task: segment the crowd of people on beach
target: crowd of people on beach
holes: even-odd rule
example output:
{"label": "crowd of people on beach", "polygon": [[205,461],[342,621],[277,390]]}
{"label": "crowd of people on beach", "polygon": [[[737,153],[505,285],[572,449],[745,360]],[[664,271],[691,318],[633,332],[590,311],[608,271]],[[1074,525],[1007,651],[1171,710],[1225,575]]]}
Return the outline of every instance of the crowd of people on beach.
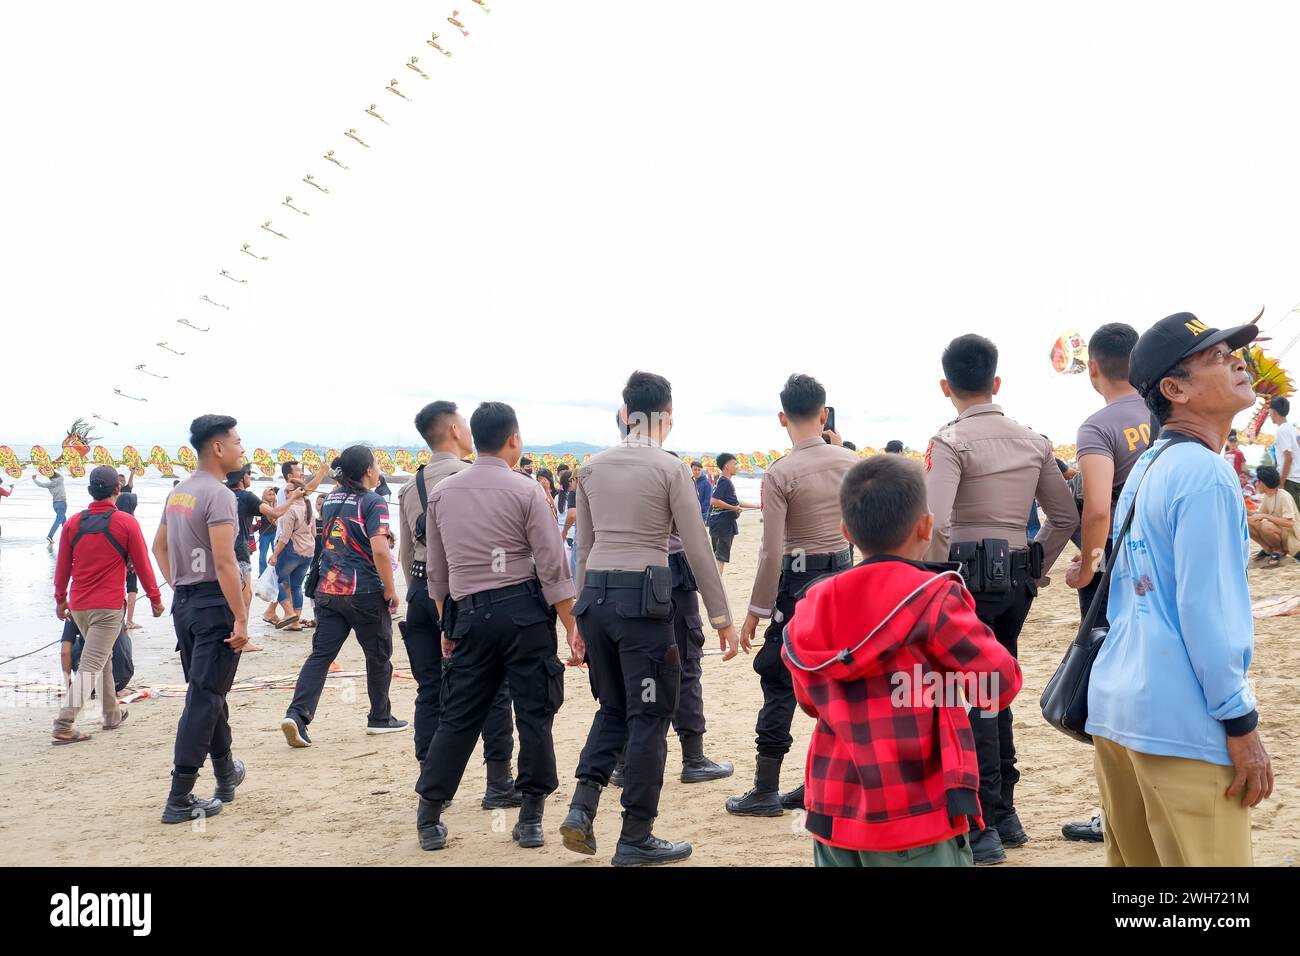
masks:
{"label": "crowd of people on beach", "polygon": [[[1103,841],[1110,865],[1250,865],[1250,809],[1272,793],[1272,773],[1247,675],[1253,648],[1247,561],[1300,560],[1300,450],[1285,398],[1272,401],[1273,457],[1250,472],[1230,426],[1256,399],[1238,351],[1256,337],[1253,324],[1219,331],[1182,312],[1138,332],[1118,322],[1101,326],[1089,341],[1088,377],[1105,404],[1079,426],[1075,463],[1057,461],[1051,441],[1003,414],[995,344],[964,334],[942,350],[943,390],[957,416],[937,430],[918,463],[896,441],[864,460],[828,424],[827,392],[811,375],[791,374],[774,409],[791,447],[763,473],[760,503],[739,500],[734,455],[717,455],[717,476],[672,452],[673,394],[667,378],[638,370],[627,379],[608,450],[553,473],[525,457],[519,419],[509,404],[484,401],[467,418],[453,401],[431,401],[413,422],[431,457],[401,489],[393,517],[388,486],[369,447],[354,445],[309,476],[297,462],[283,464],[278,485],[255,494],[234,417],[202,414],[189,429],[199,468],[172,488],[150,545],[137,519],[130,481],[107,465],[90,472],[90,507],[68,518],[62,478],[46,482],[55,503],[55,612],[77,634],[79,658],[63,657],[71,685],[52,732],[57,746],[87,741],[76,720],[95,690],[105,731],[123,726],[121,651],[141,586],[156,618],[166,611],[155,567],[172,593],[170,609],[187,686],[163,823],[223,813],[245,778],[226,702],[241,656],[254,650],[248,621],[255,589],[268,601],[262,621],[281,631],[310,631],[311,645],[280,727],[290,747],[305,748],[331,665],[350,633],[364,651],[369,701],[366,734],[414,733],[417,840],[434,852],[451,839],[443,817],[480,737],[488,770],[483,808],[520,808],[512,837],[522,849],[545,844],[545,798],[559,787],[552,721],[565,700],[565,667],[585,667],[596,706],[559,836],[567,850],[596,855],[594,823],[605,790],[618,788],[624,816],[612,863],[649,866],[686,859],[693,847],[655,834],[670,727],[680,739],[683,785],[724,780],[735,766],[705,755],[706,709],[700,679],[706,626],[716,632],[723,664],[750,651],[761,688],[751,786],[717,805],[737,818],[802,812],[818,866],[991,866],[1031,840],[1016,811],[1017,757],[1010,707],[1023,685],[1016,642],[1036,596],[1068,542],[1078,547],[1061,583],[1078,591],[1081,622],[1108,631],[1091,666],[1086,705],[1102,813],[1064,828],[1066,838]],[[722,582],[742,512],[761,509],[762,541],[747,608],[734,618]],[[418,690],[411,722],[395,717],[390,699],[394,619],[405,598],[399,629]],[[794,788],[780,788],[797,710],[817,721]],[[216,786],[211,798],[193,793],[208,761]]]}

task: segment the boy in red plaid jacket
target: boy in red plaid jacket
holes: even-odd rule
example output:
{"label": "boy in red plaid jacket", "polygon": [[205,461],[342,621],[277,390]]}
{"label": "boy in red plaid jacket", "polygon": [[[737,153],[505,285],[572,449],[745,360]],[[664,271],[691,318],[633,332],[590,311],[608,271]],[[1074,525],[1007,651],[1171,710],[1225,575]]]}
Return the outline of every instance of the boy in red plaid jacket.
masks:
{"label": "boy in red plaid jacket", "polygon": [[841,487],[842,531],[866,558],[858,566],[812,585],[785,631],[782,651],[801,708],[817,720],[806,761],[805,828],[815,837],[814,860],[818,866],[969,866],[974,863],[966,834],[972,821],[982,827],[978,793],[978,768],[970,720],[988,719],[1009,705],[1023,683],[1019,665],[976,616],[974,602],[953,566],[920,564],[931,537],[934,519],[927,509],[924,475],[915,463],[900,456],[880,455],[863,461],[848,472]]}

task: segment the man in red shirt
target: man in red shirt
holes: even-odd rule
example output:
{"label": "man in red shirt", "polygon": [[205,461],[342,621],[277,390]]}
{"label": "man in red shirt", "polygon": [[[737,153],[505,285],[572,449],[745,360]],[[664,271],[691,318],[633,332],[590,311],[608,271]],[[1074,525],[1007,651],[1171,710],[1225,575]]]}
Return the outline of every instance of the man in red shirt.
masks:
{"label": "man in red shirt", "polygon": [[70,614],[86,641],[79,666],[53,727],[54,744],[76,743],[90,738],[75,729],[76,718],[98,680],[104,729],[116,729],[128,715],[118,705],[111,664],[112,649],[123,627],[127,562],[131,562],[151,602],[154,617],[160,617],[164,610],[145,539],[136,518],[115,509],[120,483],[114,468],[99,465],[92,472],[87,486],[93,500],[88,510],[73,516],[63,527],[55,575],[56,615],[63,622]]}

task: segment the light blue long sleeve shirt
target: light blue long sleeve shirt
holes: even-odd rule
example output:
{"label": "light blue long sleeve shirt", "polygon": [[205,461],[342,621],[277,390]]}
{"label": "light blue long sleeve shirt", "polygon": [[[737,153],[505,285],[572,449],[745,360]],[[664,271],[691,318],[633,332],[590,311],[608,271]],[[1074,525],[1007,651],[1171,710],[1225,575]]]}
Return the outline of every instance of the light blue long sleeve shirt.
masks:
{"label": "light blue long sleeve shirt", "polygon": [[1110,632],[1094,664],[1089,685],[1087,731],[1142,753],[1195,759],[1230,766],[1223,721],[1251,714],[1257,703],[1246,679],[1253,652],[1254,631],[1246,570],[1251,549],[1240,483],[1225,460],[1196,441],[1176,445],[1163,454],[1143,481],[1153,455],[1166,441],[1157,441],[1134,465],[1115,508],[1113,535],[1117,536],[1137,491],[1137,510],[1123,549],[1116,561],[1109,589]]}

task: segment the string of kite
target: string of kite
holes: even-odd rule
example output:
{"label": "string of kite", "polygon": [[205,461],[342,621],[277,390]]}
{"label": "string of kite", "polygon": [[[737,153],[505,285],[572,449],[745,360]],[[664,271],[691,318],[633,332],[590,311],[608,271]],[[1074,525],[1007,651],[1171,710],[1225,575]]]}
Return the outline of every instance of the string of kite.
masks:
{"label": "string of kite", "polygon": [[[226,296],[212,294],[215,290],[197,290],[197,300],[214,310],[207,315],[215,316],[232,311],[232,303],[225,301]],[[291,234],[298,230],[279,226],[271,218],[260,222],[259,229],[273,238],[264,240],[272,244],[291,241]],[[351,171],[353,156],[339,151],[338,147],[330,146],[320,156],[338,171]],[[174,369],[155,370],[146,363],[134,364],[134,371],[146,377],[134,380],[142,386],[147,379],[172,381]],[[239,286],[248,286],[259,281],[260,275],[241,275],[230,269],[227,263],[215,271],[216,276]],[[373,147],[357,127],[350,127],[341,135],[354,144],[355,156],[362,156]],[[362,111],[369,119],[363,120],[391,127],[399,117],[386,117],[378,102],[370,102]],[[313,189],[318,198],[330,196],[333,182],[318,180],[315,172],[307,171],[300,181]],[[244,242],[237,247],[239,253],[263,264],[272,262],[268,250],[257,248],[250,242]],[[419,55],[410,55],[400,65],[423,81],[430,81],[433,77],[422,67]],[[147,390],[139,394],[114,386],[111,393],[116,399],[138,403],[147,403],[151,395]],[[313,210],[297,204],[293,195],[285,194],[279,205],[301,217],[300,222],[313,215]],[[402,89],[398,77],[390,75],[384,91],[407,103],[414,103],[414,98]],[[155,342],[157,348],[178,359],[185,358],[189,349],[169,340]],[[443,45],[438,31],[432,31],[425,43],[447,59],[453,58],[453,50]],[[471,35],[459,9],[453,9],[446,19],[465,39]],[[176,319],[177,324],[194,333],[209,333],[215,326],[198,324],[187,317]],[[92,413],[92,418],[120,428],[118,421],[97,413]],[[469,0],[485,14],[492,9],[482,0]],[[251,266],[251,270],[258,271],[259,266]],[[379,125],[368,127],[377,131]]]}

